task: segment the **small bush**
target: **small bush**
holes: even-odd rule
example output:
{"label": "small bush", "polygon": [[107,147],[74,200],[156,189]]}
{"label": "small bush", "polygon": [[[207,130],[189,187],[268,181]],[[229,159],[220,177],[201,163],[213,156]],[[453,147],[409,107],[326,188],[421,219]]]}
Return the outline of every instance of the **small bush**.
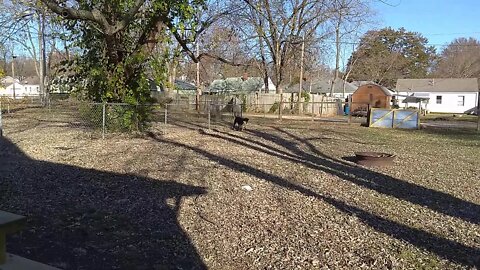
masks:
{"label": "small bush", "polygon": [[279,107],[279,103],[277,102],[275,102],[271,107],[268,112],[270,113],[274,113],[278,111]]}
{"label": "small bush", "polygon": [[246,112],[248,109],[247,102],[247,98],[245,94],[243,94],[242,96],[241,94],[242,105],[241,103],[242,111],[242,112]]}
{"label": "small bush", "polygon": [[132,105],[125,105],[108,105],[106,111],[106,128],[111,131],[122,132],[128,132],[137,131],[142,132],[148,129],[153,108],[152,106]]}
{"label": "small bush", "polygon": [[304,98],[304,102],[306,103],[310,102],[311,97],[309,93],[305,91],[302,91],[301,93],[301,97]]}

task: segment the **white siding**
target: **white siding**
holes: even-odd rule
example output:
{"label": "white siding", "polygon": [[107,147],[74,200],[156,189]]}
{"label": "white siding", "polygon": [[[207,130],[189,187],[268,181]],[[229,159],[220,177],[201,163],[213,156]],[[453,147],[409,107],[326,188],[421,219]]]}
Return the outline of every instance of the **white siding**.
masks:
{"label": "white siding", "polygon": [[[462,113],[477,106],[478,93],[472,92],[435,92],[425,93],[415,92],[413,96],[426,97],[430,97],[428,104],[421,106],[425,109],[430,112],[449,113]],[[400,107],[407,106],[407,104],[403,103],[402,102],[405,97],[399,97],[400,104],[399,102]],[[418,107],[418,103],[409,103],[408,102],[408,106]],[[399,92],[400,95],[411,95],[412,93],[403,92]],[[441,97],[441,103],[437,105],[437,97]],[[463,96],[464,101],[463,106],[459,103]]]}
{"label": "white siding", "polygon": [[[40,96],[39,85],[24,85],[16,83],[15,84],[15,95],[16,99],[25,97],[34,96]],[[13,84],[0,91],[0,96],[6,96],[12,98],[13,98]]]}

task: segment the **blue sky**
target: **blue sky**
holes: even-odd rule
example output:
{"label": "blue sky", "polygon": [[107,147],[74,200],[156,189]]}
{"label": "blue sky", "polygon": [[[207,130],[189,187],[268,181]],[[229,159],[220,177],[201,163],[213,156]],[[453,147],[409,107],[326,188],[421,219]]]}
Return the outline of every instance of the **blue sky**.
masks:
{"label": "blue sky", "polygon": [[[456,38],[463,37],[473,37],[480,41],[480,0],[376,0],[372,0],[373,4],[372,7],[376,12],[375,18],[376,23],[365,28],[365,32],[371,29],[378,29],[386,27],[391,27],[395,29],[403,27],[408,31],[417,32],[428,39],[428,43],[435,46],[438,54],[445,46]],[[350,45],[347,45],[342,54],[341,58],[341,67],[344,68],[352,51]],[[327,62],[330,67],[334,69],[335,61],[333,55]]]}
{"label": "blue sky", "polygon": [[[428,39],[430,44],[438,44],[443,45],[459,37],[473,37],[480,40],[480,0],[381,0],[375,0],[374,7],[378,12],[377,16],[379,21],[378,28],[390,26],[397,29],[403,27],[409,31],[419,32]],[[439,51],[444,46],[436,46]]]}

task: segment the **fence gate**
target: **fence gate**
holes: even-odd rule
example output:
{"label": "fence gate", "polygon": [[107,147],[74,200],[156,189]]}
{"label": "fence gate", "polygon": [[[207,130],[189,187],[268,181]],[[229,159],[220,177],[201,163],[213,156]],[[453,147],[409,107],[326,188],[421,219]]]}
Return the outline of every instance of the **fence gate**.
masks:
{"label": "fence gate", "polygon": [[413,129],[417,129],[421,126],[419,120],[420,120],[418,111],[414,110],[392,109],[388,109],[372,108],[370,112],[369,121],[369,126],[371,127],[394,128]]}

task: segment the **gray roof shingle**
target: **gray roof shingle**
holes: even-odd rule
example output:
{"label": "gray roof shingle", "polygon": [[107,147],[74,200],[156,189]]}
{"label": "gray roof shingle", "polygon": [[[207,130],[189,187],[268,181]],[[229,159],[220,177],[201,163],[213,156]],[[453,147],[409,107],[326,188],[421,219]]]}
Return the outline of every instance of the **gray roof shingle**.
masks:
{"label": "gray roof shingle", "polygon": [[433,78],[431,79],[398,79],[396,86],[396,91],[401,92],[479,92],[478,80],[475,78]]}
{"label": "gray roof shingle", "polygon": [[[331,80],[327,79],[316,79],[312,81],[311,88],[311,93],[320,94],[325,94],[330,93]],[[345,82],[345,93],[350,94],[356,91],[357,87],[351,83]],[[335,92],[338,93],[343,92],[343,80],[338,78],[335,82]],[[299,89],[299,85],[298,83],[294,85],[287,87],[284,91],[284,93],[297,93]],[[307,81],[302,84],[302,89],[308,93],[310,89],[310,83],[311,82]]]}

